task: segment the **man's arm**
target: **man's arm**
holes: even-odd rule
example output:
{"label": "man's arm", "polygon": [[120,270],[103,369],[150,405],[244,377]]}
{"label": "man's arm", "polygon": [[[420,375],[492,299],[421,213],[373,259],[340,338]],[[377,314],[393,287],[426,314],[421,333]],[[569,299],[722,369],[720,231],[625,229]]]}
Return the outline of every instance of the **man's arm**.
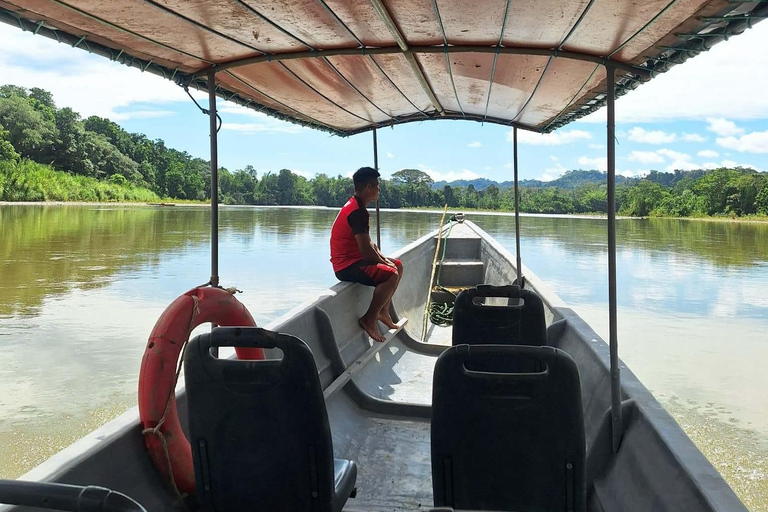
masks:
{"label": "man's arm", "polygon": [[368,233],[360,233],[354,235],[359,249],[364,258],[369,261],[386,265],[394,266],[393,262],[389,260],[380,253],[378,249],[372,241]]}
{"label": "man's arm", "polygon": [[391,266],[395,266],[394,261],[383,254],[375,243],[372,243],[373,246],[377,253],[386,263],[387,264]]}

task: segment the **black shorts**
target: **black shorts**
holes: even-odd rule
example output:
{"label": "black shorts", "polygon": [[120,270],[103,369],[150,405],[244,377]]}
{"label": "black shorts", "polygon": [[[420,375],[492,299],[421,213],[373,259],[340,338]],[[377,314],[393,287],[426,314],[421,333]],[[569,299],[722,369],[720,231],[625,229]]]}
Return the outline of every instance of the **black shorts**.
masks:
{"label": "black shorts", "polygon": [[[360,260],[334,274],[341,281],[352,282],[374,287],[386,281],[397,272],[393,267],[383,264],[378,264],[365,260]],[[396,265],[401,263],[399,259],[394,260]]]}

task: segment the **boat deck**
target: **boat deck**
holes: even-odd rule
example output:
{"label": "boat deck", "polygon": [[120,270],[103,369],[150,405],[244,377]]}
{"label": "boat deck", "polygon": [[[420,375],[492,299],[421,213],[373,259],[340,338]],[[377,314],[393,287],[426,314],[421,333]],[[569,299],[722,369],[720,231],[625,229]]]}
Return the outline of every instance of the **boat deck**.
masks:
{"label": "boat deck", "polygon": [[[360,371],[356,380],[361,389],[372,396],[380,399],[429,405],[431,400],[433,374],[436,357],[417,353],[408,349],[401,340],[396,338],[377,354],[376,359]],[[438,327],[434,330],[439,334],[438,340],[428,339],[429,344],[438,343],[450,346],[450,337],[451,327]]]}
{"label": "boat deck", "polygon": [[356,486],[358,490],[356,498],[348,500],[344,511],[357,511],[421,510],[428,509],[433,505],[431,476],[430,423],[425,421],[381,417],[360,410],[341,393],[328,404],[329,414],[334,440],[334,450],[337,455],[356,461],[358,468]]}
{"label": "boat deck", "polygon": [[[430,424],[427,420],[383,417],[361,410],[341,393],[329,402],[328,407],[336,455],[356,461],[358,465],[357,498],[348,501],[344,511],[425,510],[433,506],[431,468]],[[355,377],[355,381],[362,390],[376,398],[393,401],[429,405],[431,401],[433,373],[436,357],[410,351],[399,338],[395,338]],[[430,344],[450,345],[452,327],[429,324],[426,341]]]}

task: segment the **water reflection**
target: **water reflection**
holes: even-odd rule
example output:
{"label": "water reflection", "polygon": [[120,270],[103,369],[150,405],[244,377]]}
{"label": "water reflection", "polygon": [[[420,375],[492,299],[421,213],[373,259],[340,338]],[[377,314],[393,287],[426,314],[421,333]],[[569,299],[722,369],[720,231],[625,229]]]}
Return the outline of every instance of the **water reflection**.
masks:
{"label": "water reflection", "polygon": [[[147,336],[164,308],[178,295],[210,278],[210,214],[207,208],[187,207],[0,206],[0,348],[2,355],[0,379],[0,477],[17,476],[134,402],[138,371]],[[722,407],[744,427],[768,436],[768,415],[759,394],[768,384],[758,364],[768,356],[765,333],[768,328],[768,224],[744,224],[650,219],[620,221],[617,227],[621,357],[655,393]],[[328,232],[337,212],[333,209],[223,207],[220,213],[220,272],[223,286],[236,286],[245,292],[238,296],[262,326],[336,283],[329,260]],[[577,218],[523,218],[521,231],[523,261],[604,336],[607,323],[607,266],[605,221]],[[435,229],[441,213],[384,211],[382,215],[382,245],[386,253],[401,247]],[[514,218],[475,214],[469,217],[514,252]],[[768,496],[758,495],[749,499],[767,509]]]}
{"label": "water reflection", "polygon": [[[768,318],[768,272],[768,224],[760,223],[746,224],[682,220],[649,219],[645,220],[623,220],[617,223],[617,281],[619,305],[642,310],[676,314],[690,314],[729,318],[734,316],[763,319]],[[607,303],[607,245],[605,220],[569,218],[539,218],[525,217],[521,225],[521,239],[523,262],[550,285],[569,304],[587,303],[597,305]],[[475,221],[507,247],[514,248],[514,219],[505,217],[480,215]]]}

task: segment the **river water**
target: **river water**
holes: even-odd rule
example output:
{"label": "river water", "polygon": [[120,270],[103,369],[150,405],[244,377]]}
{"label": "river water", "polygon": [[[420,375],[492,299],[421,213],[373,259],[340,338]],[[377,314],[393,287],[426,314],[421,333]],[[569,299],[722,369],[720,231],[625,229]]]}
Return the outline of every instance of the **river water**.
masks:
{"label": "river water", "polygon": [[[162,310],[179,294],[210,279],[209,210],[196,207],[83,206],[0,206],[0,478],[19,476],[73,441],[136,403],[137,374],[147,337]],[[620,356],[670,412],[753,512],[768,512],[768,373],[763,367],[768,361],[768,224],[649,219],[618,221],[617,241]],[[220,213],[220,273],[223,286],[236,286],[244,292],[238,296],[261,326],[335,283],[328,258],[328,233],[336,212],[330,209],[223,207]],[[607,264],[605,219],[527,217],[521,219],[522,261],[607,340]],[[382,211],[382,248],[391,252],[436,228],[440,213]],[[470,218],[514,253],[514,220],[511,216],[472,214]]]}

